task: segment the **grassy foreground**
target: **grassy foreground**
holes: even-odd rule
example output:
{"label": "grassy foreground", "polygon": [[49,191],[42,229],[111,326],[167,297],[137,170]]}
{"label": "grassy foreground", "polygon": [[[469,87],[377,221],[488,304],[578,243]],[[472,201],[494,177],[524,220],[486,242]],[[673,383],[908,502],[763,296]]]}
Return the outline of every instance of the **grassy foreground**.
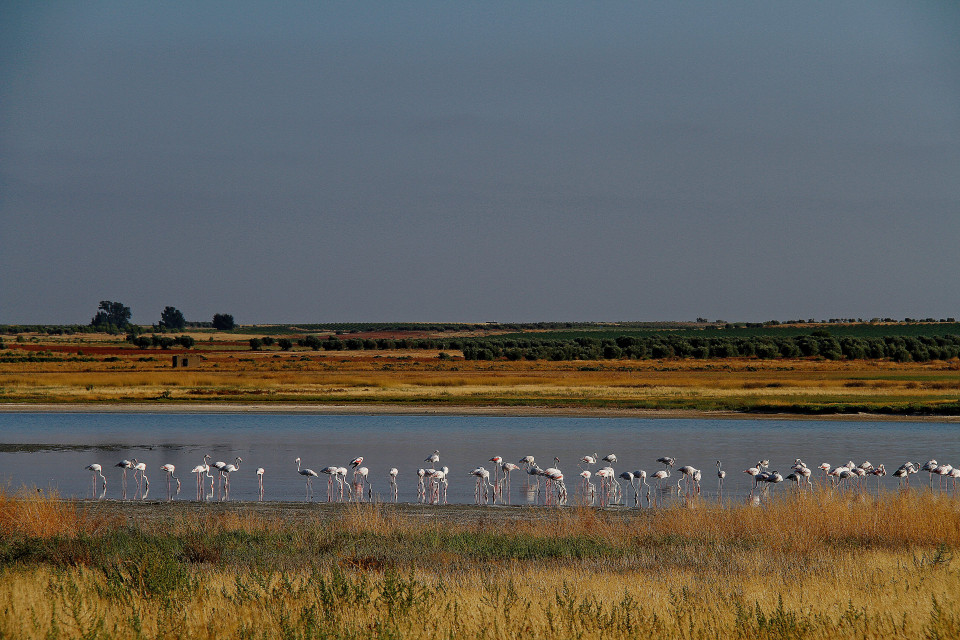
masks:
{"label": "grassy foreground", "polygon": [[68,502],[36,495],[0,496],[0,637],[91,638],[95,637],[380,638],[683,638],[960,637],[960,567],[953,564],[960,542],[960,503],[951,496],[908,491],[852,501],[828,491],[801,498],[786,496],[761,508],[736,505],[617,511],[533,508],[423,508],[387,505],[299,506],[282,518],[262,505],[135,505]]}

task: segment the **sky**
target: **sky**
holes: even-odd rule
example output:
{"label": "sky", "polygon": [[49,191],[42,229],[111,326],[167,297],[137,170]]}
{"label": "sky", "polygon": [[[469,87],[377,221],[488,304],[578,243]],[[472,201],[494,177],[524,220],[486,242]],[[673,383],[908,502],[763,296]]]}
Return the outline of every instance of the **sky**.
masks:
{"label": "sky", "polygon": [[195,322],[228,312],[240,323],[620,321],[960,317],[960,5],[953,2],[431,2],[3,2],[0,9],[0,324],[88,323],[103,299],[129,305],[135,323],[156,323],[168,304]]}

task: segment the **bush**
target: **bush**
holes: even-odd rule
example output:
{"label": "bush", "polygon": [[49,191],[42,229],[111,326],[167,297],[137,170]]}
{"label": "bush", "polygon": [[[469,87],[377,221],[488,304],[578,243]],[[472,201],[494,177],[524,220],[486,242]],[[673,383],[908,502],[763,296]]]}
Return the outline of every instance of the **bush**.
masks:
{"label": "bush", "polygon": [[251,338],[249,341],[249,345],[251,350],[257,351],[261,349],[263,345],[262,339],[258,338]]}
{"label": "bush", "polygon": [[287,338],[281,338],[276,342],[282,351],[288,351],[292,348],[293,344],[291,340]]}

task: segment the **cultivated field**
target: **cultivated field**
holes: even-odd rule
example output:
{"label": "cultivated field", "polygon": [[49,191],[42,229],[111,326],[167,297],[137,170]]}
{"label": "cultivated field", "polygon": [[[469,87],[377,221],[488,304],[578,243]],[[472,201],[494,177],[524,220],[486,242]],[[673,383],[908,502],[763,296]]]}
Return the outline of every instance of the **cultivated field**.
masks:
{"label": "cultivated field", "polygon": [[0,636],[31,638],[209,637],[373,638],[824,638],[960,638],[960,567],[954,564],[960,541],[960,511],[956,497],[920,491],[884,494],[881,498],[848,498],[826,489],[800,498],[789,494],[761,507],[703,504],[644,510],[336,505],[67,502],[34,493],[0,496]]}
{"label": "cultivated field", "polygon": [[[458,352],[418,351],[316,351],[297,347],[285,352],[275,347],[254,351],[234,334],[195,333],[196,345],[190,350],[136,349],[120,337],[103,335],[65,336],[30,336],[0,352],[0,406],[18,403],[161,403],[186,405],[217,403],[282,405],[451,408],[465,410],[494,407],[572,410],[670,410],[816,414],[960,415],[960,360],[896,363],[889,360],[759,359],[755,358],[567,361],[464,361]],[[189,358],[188,368],[172,368],[173,354]]]}

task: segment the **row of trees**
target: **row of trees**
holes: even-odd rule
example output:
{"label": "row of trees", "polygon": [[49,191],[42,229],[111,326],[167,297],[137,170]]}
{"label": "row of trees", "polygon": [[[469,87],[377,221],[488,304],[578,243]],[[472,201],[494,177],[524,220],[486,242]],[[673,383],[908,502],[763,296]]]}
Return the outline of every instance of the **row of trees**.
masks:
{"label": "row of trees", "polygon": [[[816,331],[808,335],[771,337],[688,337],[673,335],[661,335],[648,337],[626,336],[604,339],[582,337],[566,340],[474,338],[450,339],[368,339],[354,338],[342,340],[334,336],[325,338],[309,335],[296,341],[299,346],[324,351],[417,349],[428,350],[461,350],[467,360],[573,360],[686,358],[713,359],[740,357],[756,357],[762,359],[820,357],[831,360],[848,359],[892,359],[900,362],[942,360],[960,357],[960,335],[932,336],[834,337],[825,331]],[[251,339],[251,348],[273,345],[273,340],[265,337]],[[286,351],[293,345],[287,340],[280,347]]]}
{"label": "row of trees", "polygon": [[[112,333],[118,333],[126,331],[137,333],[130,321],[132,313],[129,307],[120,302],[106,300],[108,301],[100,301],[97,313],[91,320],[90,325],[95,330]],[[182,312],[173,306],[166,306],[161,313],[160,319],[156,326],[156,330],[167,331],[182,331],[188,324]],[[235,326],[233,315],[217,313],[213,317],[212,326],[219,330],[232,330]]]}
{"label": "row of trees", "polygon": [[504,341],[474,340],[462,350],[468,360],[487,360],[503,358],[510,360],[568,360],[689,358],[716,359],[739,357],[756,357],[762,359],[820,357],[831,360],[848,359],[892,359],[899,362],[941,360],[960,357],[960,336],[893,336],[870,338],[844,337],[838,339],[820,330],[809,335],[776,337],[710,338],[693,338],[677,336],[637,337],[629,336],[604,340],[581,338],[565,341],[509,340]]}

